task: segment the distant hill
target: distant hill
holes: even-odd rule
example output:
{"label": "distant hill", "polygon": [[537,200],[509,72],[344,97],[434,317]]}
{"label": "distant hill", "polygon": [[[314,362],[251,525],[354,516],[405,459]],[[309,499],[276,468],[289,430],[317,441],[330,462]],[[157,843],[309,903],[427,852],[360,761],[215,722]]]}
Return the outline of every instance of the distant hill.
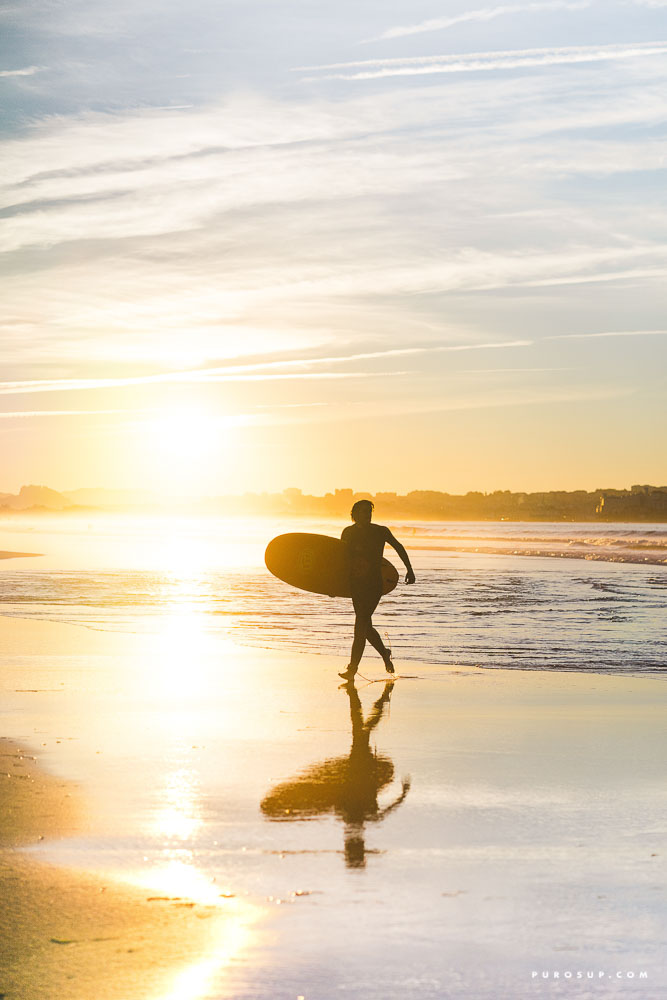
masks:
{"label": "distant hill", "polygon": [[22,486],[17,495],[7,494],[0,494],[0,506],[16,510],[25,510],[35,507],[39,507],[51,510],[63,510],[71,504],[64,495],[48,487],[41,485]]}
{"label": "distant hill", "polygon": [[155,505],[157,501],[154,494],[146,490],[140,490],[89,488],[82,488],[70,491],[66,491],[63,495],[71,505],[94,507],[123,507]]}

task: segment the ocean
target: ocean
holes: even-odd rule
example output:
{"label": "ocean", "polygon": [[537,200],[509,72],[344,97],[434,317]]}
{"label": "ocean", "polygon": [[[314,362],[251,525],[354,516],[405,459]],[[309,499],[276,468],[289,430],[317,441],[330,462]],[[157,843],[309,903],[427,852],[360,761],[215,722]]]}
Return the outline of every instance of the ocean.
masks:
{"label": "ocean", "polygon": [[[412,587],[402,584],[382,601],[373,621],[391,646],[398,670],[407,661],[468,666],[624,673],[659,673],[667,668],[664,606],[667,593],[667,524],[452,522],[405,522],[389,525],[410,552],[418,580]],[[121,632],[159,632],[176,623],[190,633],[218,632],[243,644],[345,656],[349,649],[353,617],[350,602],[297,591],[272,577],[263,566],[263,551],[271,537],[284,531],[314,531],[338,536],[344,524],[337,521],[109,514],[11,517],[0,526],[0,549],[39,552],[40,556],[0,562],[0,615],[61,621],[92,629]],[[360,671],[376,669],[381,663],[369,648]],[[385,554],[401,567],[392,550]]]}

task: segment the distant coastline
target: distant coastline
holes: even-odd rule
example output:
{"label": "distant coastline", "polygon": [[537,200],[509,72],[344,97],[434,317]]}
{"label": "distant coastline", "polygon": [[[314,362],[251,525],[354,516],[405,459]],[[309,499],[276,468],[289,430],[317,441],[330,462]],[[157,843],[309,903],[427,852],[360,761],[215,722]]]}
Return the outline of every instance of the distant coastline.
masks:
{"label": "distant coastline", "polygon": [[144,491],[89,489],[59,492],[45,486],[22,486],[18,494],[0,493],[0,515],[59,513],[134,512],[154,511],[197,514],[332,517],[347,517],[353,501],[364,498],[372,500],[383,518],[449,521],[617,522],[634,523],[667,522],[667,486],[635,485],[628,489],[613,489],[537,492],[494,491],[490,493],[474,492],[458,495],[428,490],[416,490],[403,495],[391,492],[362,493],[349,489],[339,489],[321,496],[309,495],[294,487],[277,494],[263,493],[198,498],[166,497]]}

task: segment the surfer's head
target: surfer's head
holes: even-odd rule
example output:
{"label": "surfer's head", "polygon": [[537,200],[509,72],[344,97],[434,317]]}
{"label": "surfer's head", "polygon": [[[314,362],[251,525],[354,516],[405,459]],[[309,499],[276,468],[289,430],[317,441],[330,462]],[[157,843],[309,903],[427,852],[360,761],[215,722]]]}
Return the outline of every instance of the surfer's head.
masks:
{"label": "surfer's head", "polygon": [[351,513],[352,520],[358,523],[368,523],[371,521],[374,505],[371,500],[363,499],[358,501],[352,506]]}

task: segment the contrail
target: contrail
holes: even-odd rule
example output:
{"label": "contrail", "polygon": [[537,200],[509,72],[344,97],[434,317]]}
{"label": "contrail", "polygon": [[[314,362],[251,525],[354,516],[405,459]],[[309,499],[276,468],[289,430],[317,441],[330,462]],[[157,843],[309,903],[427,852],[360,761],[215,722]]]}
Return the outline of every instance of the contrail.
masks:
{"label": "contrail", "polygon": [[628,44],[615,44],[604,46],[577,46],[426,56],[368,60],[300,67],[293,71],[361,70],[353,73],[335,73],[307,79],[368,79],[395,76],[488,71],[492,70],[625,59],[667,54],[667,40]]}
{"label": "contrail", "polygon": [[591,6],[590,0],[580,0],[580,2],[568,2],[568,0],[545,0],[545,2],[537,2],[525,4],[513,4],[482,8],[447,17],[432,18],[415,24],[391,27],[373,38],[365,40],[363,44],[370,42],[390,39],[445,29],[461,23],[475,21],[484,22],[506,15],[525,12],[529,13],[550,10],[578,10],[587,8]]}

